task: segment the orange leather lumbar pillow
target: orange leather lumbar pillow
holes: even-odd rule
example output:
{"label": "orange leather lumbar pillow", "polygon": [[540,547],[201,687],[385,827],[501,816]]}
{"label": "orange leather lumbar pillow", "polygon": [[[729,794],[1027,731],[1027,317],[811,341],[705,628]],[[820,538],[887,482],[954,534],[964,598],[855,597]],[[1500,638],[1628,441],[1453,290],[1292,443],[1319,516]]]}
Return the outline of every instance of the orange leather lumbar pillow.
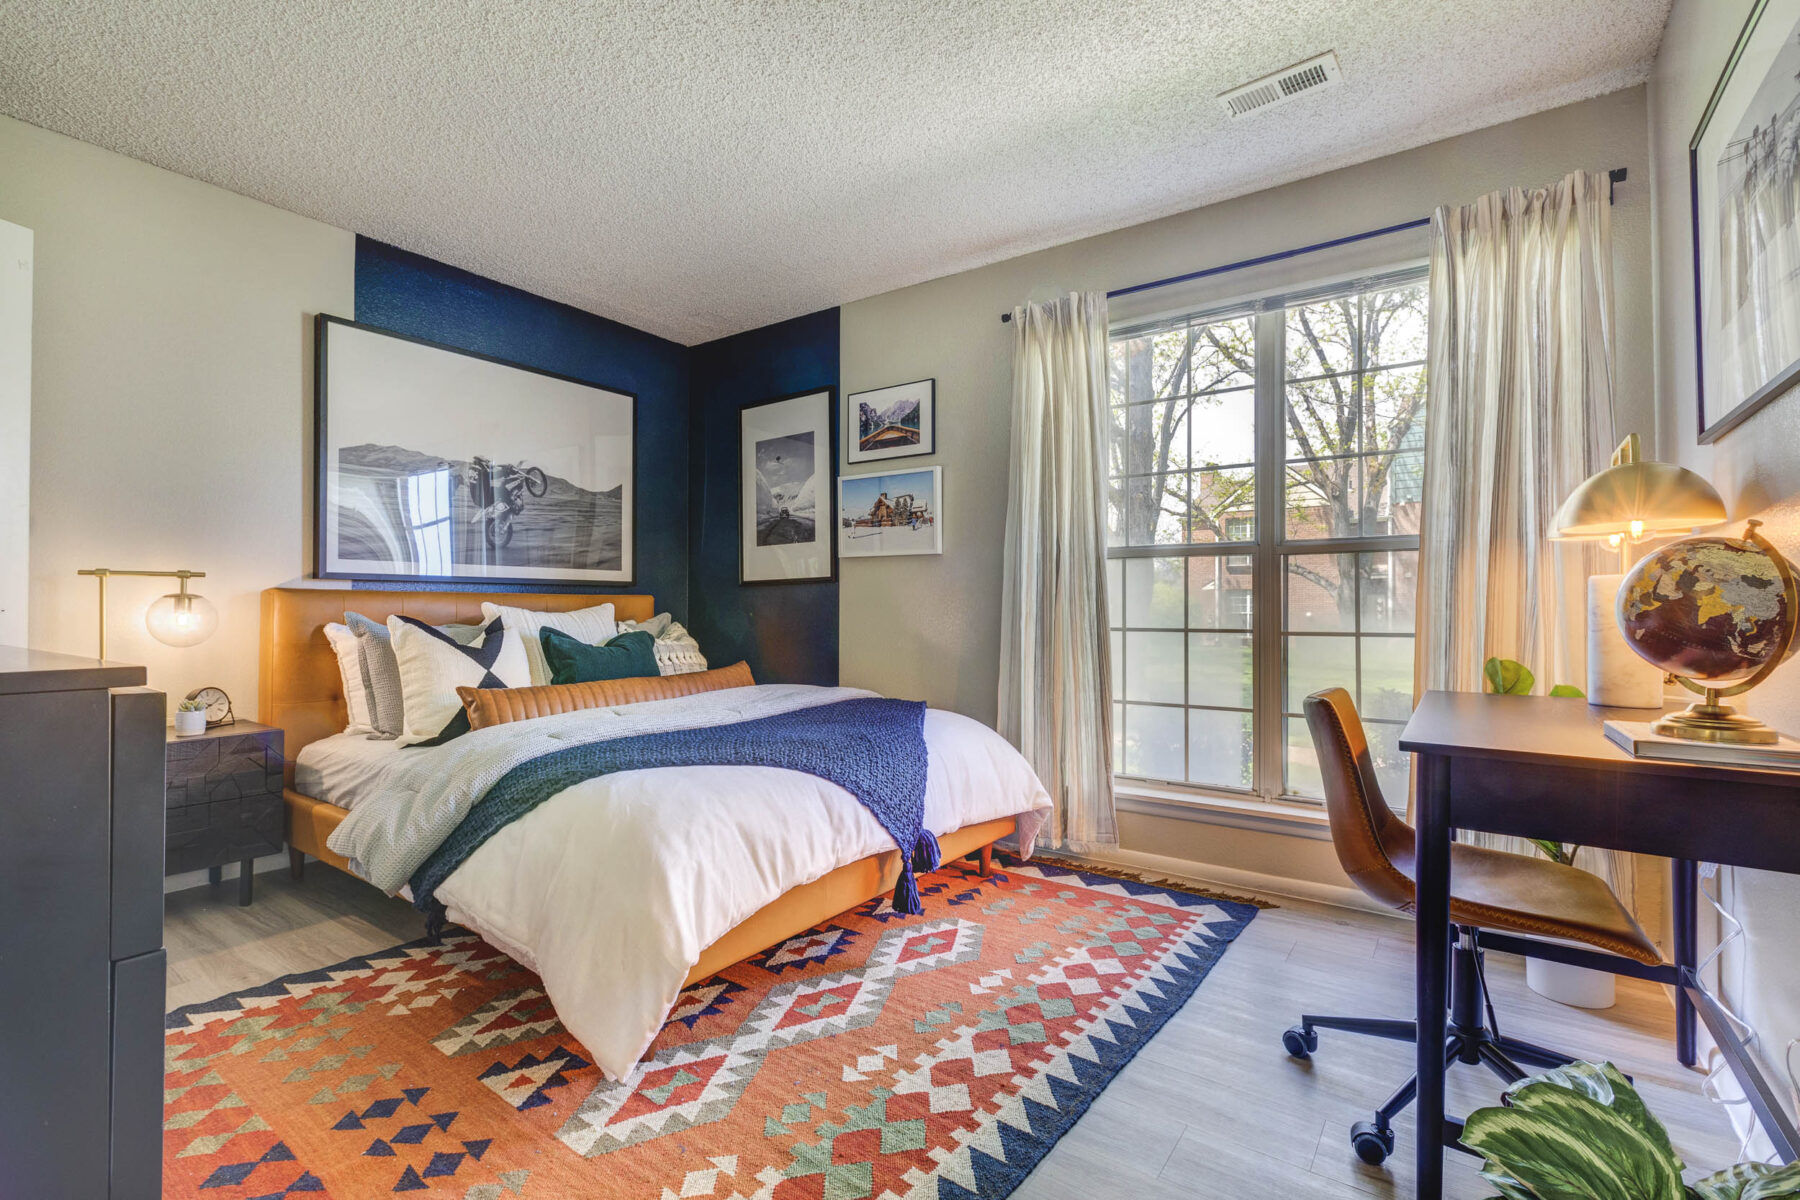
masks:
{"label": "orange leather lumbar pillow", "polygon": [[753,686],[754,680],[746,661],[733,666],[686,674],[514,688],[457,688],[473,729],[580,710],[607,707],[686,696],[716,690]]}

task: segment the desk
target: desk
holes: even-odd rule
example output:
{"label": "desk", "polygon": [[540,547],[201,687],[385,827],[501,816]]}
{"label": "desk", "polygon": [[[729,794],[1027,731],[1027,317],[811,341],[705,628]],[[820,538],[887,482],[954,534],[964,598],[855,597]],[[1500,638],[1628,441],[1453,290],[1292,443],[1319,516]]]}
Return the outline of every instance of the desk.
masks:
{"label": "desk", "polygon": [[1416,962],[1418,1094],[1417,1195],[1425,1200],[1441,1197],[1444,1145],[1453,1145],[1462,1125],[1445,1119],[1443,1053],[1449,949],[1450,846],[1453,829],[1551,839],[1675,859],[1675,963],[1632,972],[1678,984],[1678,1051],[1691,1066],[1693,1015],[1697,1011],[1740,1079],[1764,1129],[1786,1160],[1792,1161],[1800,1144],[1792,1122],[1695,974],[1694,863],[1702,861],[1800,874],[1800,774],[1633,759],[1604,736],[1604,719],[1643,719],[1642,711],[1591,707],[1582,699],[1431,692],[1422,699],[1401,736],[1399,748],[1418,756]]}

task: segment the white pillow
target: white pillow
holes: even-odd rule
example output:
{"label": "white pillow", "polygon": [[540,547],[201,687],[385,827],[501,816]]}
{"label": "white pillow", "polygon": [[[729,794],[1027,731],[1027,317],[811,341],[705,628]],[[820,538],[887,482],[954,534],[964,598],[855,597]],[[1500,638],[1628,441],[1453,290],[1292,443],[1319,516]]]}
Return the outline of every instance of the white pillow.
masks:
{"label": "white pillow", "polygon": [[589,645],[602,645],[616,636],[619,631],[614,619],[614,606],[610,603],[568,612],[547,613],[483,602],[482,607],[484,625],[501,618],[507,632],[522,642],[529,669],[531,686],[539,686],[551,683],[551,672],[544,657],[540,639],[541,631],[546,628],[555,629]]}
{"label": "white pillow", "polygon": [[496,623],[490,623],[483,636],[465,647],[432,627],[398,616],[390,616],[387,623],[399,669],[403,697],[404,727],[397,742],[404,746],[450,739],[468,730],[468,716],[455,688],[491,686],[520,687],[530,683],[529,667],[522,639]]}
{"label": "white pillow", "polygon": [[342,690],[348,709],[348,724],[345,732],[361,734],[373,733],[371,703],[362,662],[361,642],[345,624],[329,623],[324,626],[324,632],[337,659],[342,683]]}

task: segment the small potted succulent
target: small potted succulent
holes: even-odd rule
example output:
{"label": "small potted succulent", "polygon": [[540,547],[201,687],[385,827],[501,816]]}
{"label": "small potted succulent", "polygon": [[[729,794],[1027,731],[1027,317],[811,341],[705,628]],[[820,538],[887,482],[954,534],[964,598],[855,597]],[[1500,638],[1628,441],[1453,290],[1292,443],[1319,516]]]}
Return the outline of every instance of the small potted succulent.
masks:
{"label": "small potted succulent", "polygon": [[180,702],[174,715],[174,729],[177,736],[192,736],[204,733],[207,727],[206,702],[196,699],[185,699]]}
{"label": "small potted succulent", "polygon": [[1682,1178],[1685,1165],[1674,1150],[1667,1133],[1623,1074],[1611,1064],[1578,1062],[1519,1081],[1502,1095],[1502,1106],[1477,1109],[1467,1119],[1460,1141],[1486,1161],[1480,1175],[1507,1200],[1779,1200],[1800,1196],[1800,1163],[1779,1166],[1744,1162],[1689,1183]]}

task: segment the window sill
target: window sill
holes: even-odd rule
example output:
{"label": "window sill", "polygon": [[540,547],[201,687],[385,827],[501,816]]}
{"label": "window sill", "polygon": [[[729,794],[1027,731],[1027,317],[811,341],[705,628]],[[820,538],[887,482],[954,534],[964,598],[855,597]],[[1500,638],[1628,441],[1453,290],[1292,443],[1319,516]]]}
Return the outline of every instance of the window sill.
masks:
{"label": "window sill", "polygon": [[1330,840],[1329,820],[1323,806],[1263,801],[1160,787],[1135,780],[1115,779],[1115,807],[1120,811],[1315,840]]}

